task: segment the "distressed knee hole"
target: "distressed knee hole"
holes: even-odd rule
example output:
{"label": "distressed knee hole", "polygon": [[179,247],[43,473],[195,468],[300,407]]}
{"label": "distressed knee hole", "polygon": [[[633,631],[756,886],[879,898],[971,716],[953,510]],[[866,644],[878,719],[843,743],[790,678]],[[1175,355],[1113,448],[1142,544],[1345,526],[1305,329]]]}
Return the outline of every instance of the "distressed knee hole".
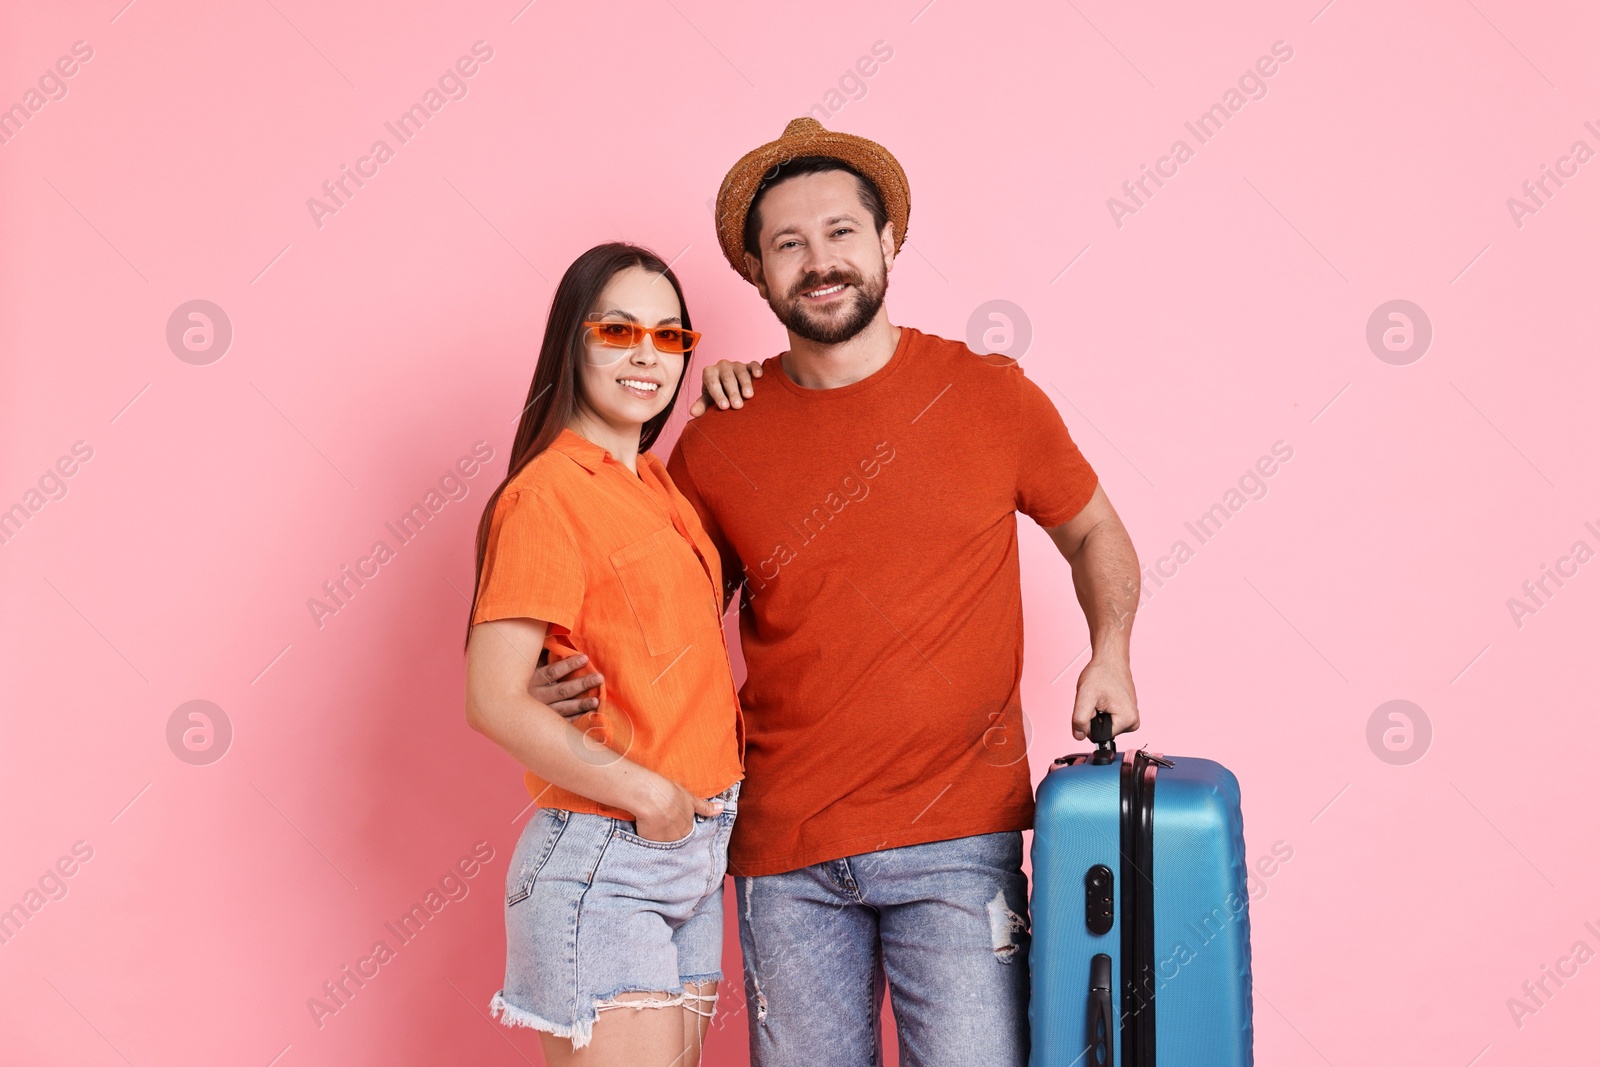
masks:
{"label": "distressed knee hole", "polygon": [[752,991],[754,995],[753,1000],[749,1002],[754,1006],[754,1022],[761,1023],[765,1021],[768,1011],[767,999],[761,989],[759,976],[752,972],[749,976]]}
{"label": "distressed knee hole", "polygon": [[1006,904],[1004,890],[998,890],[987,906],[993,951],[996,957],[1001,963],[1010,963],[1019,948],[1013,935],[1026,928],[1026,922]]}

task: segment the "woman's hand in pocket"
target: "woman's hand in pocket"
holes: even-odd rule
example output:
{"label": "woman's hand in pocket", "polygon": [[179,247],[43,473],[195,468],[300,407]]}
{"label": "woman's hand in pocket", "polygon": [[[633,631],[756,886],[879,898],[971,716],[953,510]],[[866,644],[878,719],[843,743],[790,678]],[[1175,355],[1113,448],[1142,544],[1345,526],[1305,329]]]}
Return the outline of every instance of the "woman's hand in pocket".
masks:
{"label": "woman's hand in pocket", "polygon": [[693,832],[695,815],[712,817],[721,813],[724,807],[722,800],[708,800],[697,797],[682,786],[659,775],[652,775],[643,786],[640,799],[632,809],[635,816],[635,834],[650,841],[668,842],[681,840]]}

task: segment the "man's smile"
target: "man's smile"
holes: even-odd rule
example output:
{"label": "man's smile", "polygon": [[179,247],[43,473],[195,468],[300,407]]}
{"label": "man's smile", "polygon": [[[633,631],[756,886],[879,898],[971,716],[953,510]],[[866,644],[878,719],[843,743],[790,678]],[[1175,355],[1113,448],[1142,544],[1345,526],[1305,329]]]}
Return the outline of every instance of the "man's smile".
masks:
{"label": "man's smile", "polygon": [[837,283],[824,287],[806,291],[802,295],[809,300],[815,302],[827,301],[840,294],[848,287],[845,283]]}

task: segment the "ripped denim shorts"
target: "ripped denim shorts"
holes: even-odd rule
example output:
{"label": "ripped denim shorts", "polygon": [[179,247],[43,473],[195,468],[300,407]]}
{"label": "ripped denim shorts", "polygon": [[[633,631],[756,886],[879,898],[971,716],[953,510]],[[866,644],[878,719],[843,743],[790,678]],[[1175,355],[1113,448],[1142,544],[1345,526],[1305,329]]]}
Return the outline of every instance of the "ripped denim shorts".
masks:
{"label": "ripped denim shorts", "polygon": [[[508,867],[506,905],[507,958],[505,983],[490,1001],[490,1013],[509,1026],[525,1026],[570,1039],[575,1050],[588,1045],[598,1013],[609,1008],[688,1005],[709,1017],[716,998],[685,994],[684,983],[722,979],[723,883],[740,782],[714,797],[726,805],[717,817],[696,816],[693,830],[679,841],[659,842],[638,837],[632,821],[541,806],[523,830]],[[614,998],[627,992],[663,992],[665,998],[616,1002]]]}

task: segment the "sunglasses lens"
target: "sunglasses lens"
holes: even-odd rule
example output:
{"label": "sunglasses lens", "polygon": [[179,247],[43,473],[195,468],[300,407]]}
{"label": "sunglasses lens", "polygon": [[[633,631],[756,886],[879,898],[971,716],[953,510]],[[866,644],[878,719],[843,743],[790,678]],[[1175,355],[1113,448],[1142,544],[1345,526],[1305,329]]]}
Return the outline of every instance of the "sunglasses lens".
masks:
{"label": "sunglasses lens", "polygon": [[591,336],[597,341],[606,345],[623,348],[633,347],[637,343],[636,328],[633,324],[622,322],[608,322],[591,326]]}
{"label": "sunglasses lens", "polygon": [[685,351],[686,341],[685,332],[679,328],[664,327],[653,330],[653,339],[655,346],[659,351],[667,353],[680,354]]}
{"label": "sunglasses lens", "polygon": [[609,366],[626,357],[628,350],[635,346],[634,325],[624,322],[605,322],[588,325],[589,343],[584,350],[586,362],[598,366]]}

